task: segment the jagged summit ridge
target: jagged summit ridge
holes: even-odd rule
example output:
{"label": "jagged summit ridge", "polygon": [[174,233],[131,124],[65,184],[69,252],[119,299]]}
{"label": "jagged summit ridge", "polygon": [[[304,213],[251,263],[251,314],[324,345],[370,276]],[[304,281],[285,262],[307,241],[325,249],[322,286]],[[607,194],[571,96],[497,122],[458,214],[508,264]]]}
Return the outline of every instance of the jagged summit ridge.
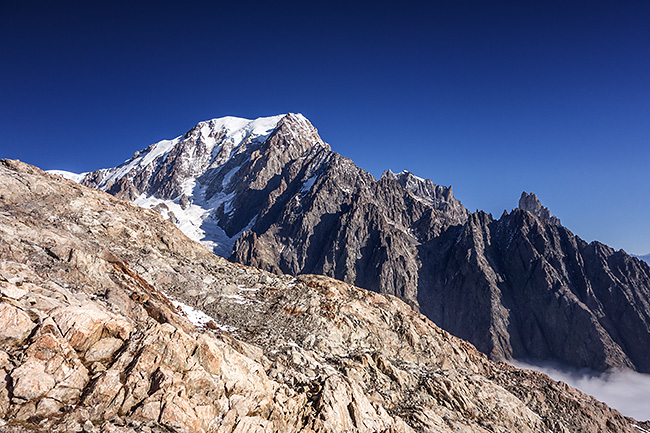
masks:
{"label": "jagged summit ridge", "polygon": [[[261,144],[280,124],[285,118],[300,125],[301,129],[315,129],[301,114],[289,114],[258,118],[253,120],[229,116],[200,122],[183,135],[170,140],[162,140],[141,151],[137,151],[132,158],[117,167],[98,170],[86,176],[82,181],[117,195],[132,193],[126,186],[116,187],[115,183],[125,179],[131,182],[138,193],[148,192],[143,181],[149,180],[142,173],[156,174],[159,167],[171,164],[180,164],[184,170],[183,179],[176,179],[179,184],[188,178],[199,176],[209,168],[215,168],[226,163],[230,158],[256,144]],[[188,193],[187,188],[179,190],[179,185],[170,186],[168,191],[161,191],[157,187],[154,195],[164,198],[173,198],[180,193]]]}
{"label": "jagged summit ridge", "polygon": [[[415,226],[423,223],[440,227],[463,222],[468,213],[449,189],[404,172],[378,181],[351,161],[335,153],[324,143],[311,123],[302,115],[292,113],[253,120],[229,117],[201,122],[182,136],[154,144],[118,167],[96,171],[84,177],[82,184],[101,189],[145,207],[154,208],[181,228],[190,238],[200,241],[220,256],[243,255],[246,251],[232,251],[241,235],[257,226],[268,227],[275,224],[280,207],[288,205],[290,212],[285,217],[292,219],[292,212],[309,217],[306,207],[326,200],[323,212],[341,212],[340,201],[376,200],[372,188],[387,188],[399,196],[408,192],[410,199],[420,202],[417,206],[435,211],[437,216],[429,222],[390,222],[411,238],[426,230]],[[306,257],[297,263],[282,265],[278,268],[267,262],[267,268],[296,273],[307,271],[306,263],[312,260]],[[278,251],[294,251],[293,240],[287,239],[278,246]],[[317,219],[307,224],[317,224]]]}
{"label": "jagged summit ridge", "polygon": [[435,184],[431,179],[425,179],[417,176],[411,172],[406,170],[396,174],[389,170],[382,174],[382,177],[393,179],[410,193],[416,197],[429,203],[437,209],[446,210],[451,208],[458,209],[462,208],[460,201],[455,198],[452,191],[452,186],[447,187]]}
{"label": "jagged summit ridge", "polygon": [[529,194],[524,191],[521,196],[519,200],[518,208],[522,210],[529,211],[534,215],[545,220],[549,221],[551,224],[559,226],[561,225],[560,219],[555,216],[553,216],[548,208],[543,206],[541,202],[533,192]]}
{"label": "jagged summit ridge", "polygon": [[635,256],[642,260],[649,264],[650,264],[650,254],[646,254],[646,255],[639,256]]}

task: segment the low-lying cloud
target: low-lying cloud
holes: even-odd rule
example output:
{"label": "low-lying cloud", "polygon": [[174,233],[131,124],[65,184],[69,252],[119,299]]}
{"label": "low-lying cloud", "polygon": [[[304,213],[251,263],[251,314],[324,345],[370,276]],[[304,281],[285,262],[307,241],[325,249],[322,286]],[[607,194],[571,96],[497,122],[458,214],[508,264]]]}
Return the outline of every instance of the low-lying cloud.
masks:
{"label": "low-lying cloud", "polygon": [[564,382],[590,395],[616,409],[624,415],[632,417],[640,421],[650,420],[650,375],[638,373],[630,370],[614,370],[600,374],[585,370],[579,370],[567,368],[556,363],[528,363],[520,361],[508,361],[513,365],[519,368],[536,370],[546,374],[555,380]]}

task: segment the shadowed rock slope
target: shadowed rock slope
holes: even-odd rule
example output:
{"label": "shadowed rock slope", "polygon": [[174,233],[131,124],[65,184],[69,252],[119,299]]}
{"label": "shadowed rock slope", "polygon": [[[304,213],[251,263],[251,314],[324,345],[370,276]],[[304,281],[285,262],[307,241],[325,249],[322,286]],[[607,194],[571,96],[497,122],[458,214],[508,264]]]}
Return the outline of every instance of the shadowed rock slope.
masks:
{"label": "shadowed rock slope", "polygon": [[519,208],[497,220],[481,212],[472,215],[465,226],[438,239],[429,251],[441,265],[432,272],[427,287],[420,291],[420,304],[424,313],[440,326],[472,342],[482,351],[498,358],[518,358],[559,359],[578,367],[587,367],[602,371],[612,367],[625,367],[650,372],[650,269],[647,264],[597,242],[587,243],[564,228]]}
{"label": "shadowed rock slope", "polygon": [[[2,431],[205,432],[512,432],[634,432],[633,421],[595,400],[542,374],[489,361],[472,346],[442,330],[394,296],[370,292],[326,277],[305,275],[297,278],[273,274],[228,262],[189,239],[158,214],[15,161],[0,161],[0,369],[0,410]],[[201,307],[211,318],[201,317],[192,307]]]}

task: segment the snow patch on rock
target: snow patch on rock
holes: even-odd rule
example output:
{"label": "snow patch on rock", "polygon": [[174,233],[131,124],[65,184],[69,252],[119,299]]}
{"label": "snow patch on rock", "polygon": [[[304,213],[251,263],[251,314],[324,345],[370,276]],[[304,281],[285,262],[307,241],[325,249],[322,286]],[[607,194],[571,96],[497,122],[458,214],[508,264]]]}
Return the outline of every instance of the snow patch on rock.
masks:
{"label": "snow patch on rock", "polygon": [[80,183],[83,179],[88,173],[88,172],[81,173],[79,174],[67,171],[61,170],[47,170],[48,173],[55,174],[67,179],[72,180],[77,183]]}

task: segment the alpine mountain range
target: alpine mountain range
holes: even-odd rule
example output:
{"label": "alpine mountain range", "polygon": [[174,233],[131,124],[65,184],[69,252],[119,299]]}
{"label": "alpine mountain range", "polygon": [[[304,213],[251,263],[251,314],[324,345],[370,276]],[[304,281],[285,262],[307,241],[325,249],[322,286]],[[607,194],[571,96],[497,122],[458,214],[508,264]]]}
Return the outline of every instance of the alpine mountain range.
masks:
{"label": "alpine mountain range", "polygon": [[492,362],[469,343],[449,334],[395,296],[368,291],[322,275],[280,275],[227,261],[192,240],[156,212],[42,171],[20,161],[0,159],[0,371],[0,431],[15,433],[183,433],[344,433],[527,433],[566,432],[640,433],[650,431],[650,422],[635,421],[580,391],[534,370],[520,370],[504,362]]}
{"label": "alpine mountain range", "polygon": [[200,122],[182,136],[153,144],[117,167],[76,175],[61,173],[84,185],[93,187],[144,207],[152,208],[177,225],[189,238],[201,242],[216,254],[236,262],[280,274],[322,274],[369,290],[398,296],[451,334],[466,340],[493,359],[553,360],[575,367],[604,371],[610,368],[628,368],[650,374],[650,267],[646,262],[598,242],[588,243],[572,233],[531,193],[523,192],[517,208],[496,218],[482,211],[471,213],[455,198],[451,189],[405,171],[397,174],[386,170],[379,180],[330,148],[307,119],[298,113],[251,120],[229,117]]}

